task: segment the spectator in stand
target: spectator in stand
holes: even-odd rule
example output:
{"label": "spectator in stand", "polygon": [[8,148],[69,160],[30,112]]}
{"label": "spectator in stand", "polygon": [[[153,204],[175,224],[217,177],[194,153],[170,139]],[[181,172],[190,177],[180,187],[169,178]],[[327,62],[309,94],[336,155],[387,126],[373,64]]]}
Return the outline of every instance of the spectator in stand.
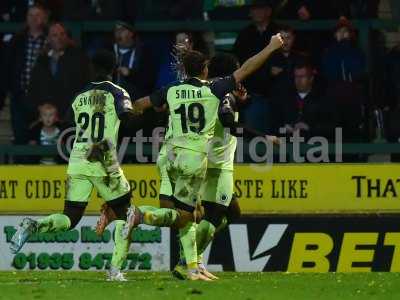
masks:
{"label": "spectator in stand", "polygon": [[43,101],[48,102],[56,106],[61,116],[64,116],[69,109],[73,99],[74,94],[83,88],[86,83],[90,80],[90,69],[89,60],[80,48],[78,48],[68,35],[66,29],[62,23],[54,23],[49,27],[48,41],[48,45],[45,50],[38,58],[32,73],[32,79],[30,83],[28,95],[30,101],[38,107]]}
{"label": "spectator in stand", "polygon": [[[39,106],[39,119],[37,123],[33,124],[30,130],[30,138],[29,145],[53,146],[57,144],[57,141],[62,131],[62,127],[59,121],[58,112],[56,107],[52,104],[48,103],[44,103],[43,105]],[[54,157],[44,157],[40,158],[40,164],[52,165],[57,163],[57,159]]]}
{"label": "spectator in stand", "polygon": [[366,98],[365,93],[366,88],[365,81],[366,67],[365,58],[363,52],[355,45],[356,37],[355,31],[351,23],[345,17],[341,17],[334,31],[335,41],[324,53],[322,63],[322,73],[327,86],[327,94],[331,98],[330,102],[334,104],[336,113],[335,122],[337,126],[343,128],[343,137],[344,141],[351,142],[360,141],[362,136],[363,106]]}
{"label": "spectator in stand", "polygon": [[11,119],[15,144],[26,144],[28,141],[28,134],[29,124],[33,121],[33,117],[35,110],[33,103],[29,101],[27,96],[28,88],[31,82],[32,76],[32,71],[39,55],[45,43],[46,37],[46,31],[48,19],[48,14],[45,8],[39,5],[36,5],[29,8],[26,19],[26,28],[21,32],[15,35],[9,44],[6,50],[6,54],[4,74],[5,78],[5,92],[10,93]]}
{"label": "spectator in stand", "polygon": [[133,100],[150,94],[154,86],[156,74],[150,50],[145,48],[144,44],[140,42],[135,29],[131,23],[123,22],[117,22],[114,33],[115,35],[115,41],[113,48],[117,62],[117,68],[114,79],[114,82],[126,89]]}
{"label": "spectator in stand", "polygon": [[296,131],[300,131],[300,135],[308,139],[313,136],[323,136],[330,139],[333,135],[335,125],[334,122],[334,111],[332,106],[321,91],[315,84],[315,69],[309,64],[304,62],[296,65],[294,69],[294,83],[287,89],[281,90],[278,96],[281,102],[283,115],[283,121],[281,125],[286,129],[286,133],[291,135]]}
{"label": "spectator in stand", "polygon": [[[272,36],[279,31],[279,27],[271,20],[272,14],[272,5],[270,1],[264,0],[253,0],[250,10],[251,14],[252,24],[247,27],[240,32],[234,46],[234,52],[241,64],[242,63],[263,49],[269,42]],[[271,124],[267,124],[271,117],[271,109],[268,97],[268,87],[269,75],[266,63],[262,68],[249,78],[244,84],[251,98],[249,104],[243,109],[242,114],[244,123],[248,126],[263,132],[267,134],[271,132]]]}
{"label": "spectator in stand", "polygon": [[[151,50],[146,47],[139,39],[136,31],[134,27],[131,23],[118,21],[116,25],[115,30],[115,41],[113,48],[116,57],[117,67],[114,77],[114,82],[127,90],[133,101],[150,94],[154,88],[157,74]],[[151,136],[153,129],[161,122],[154,110],[149,110],[144,113],[144,125],[143,127],[145,136]],[[120,136],[124,136],[131,137],[132,135],[128,128],[121,127],[121,132]]]}
{"label": "spectator in stand", "polygon": [[268,71],[271,78],[270,85],[272,98],[271,105],[272,114],[271,118],[273,133],[278,134],[278,128],[282,121],[282,112],[279,98],[275,96],[280,94],[282,90],[286,90],[292,86],[294,79],[294,67],[300,62],[305,60],[306,56],[304,53],[294,50],[293,45],[294,47],[296,36],[294,30],[290,27],[286,26],[282,26],[280,30],[281,35],[284,41],[284,45],[283,48],[272,55],[268,63]]}
{"label": "spectator in stand", "polygon": [[335,39],[333,44],[325,51],[322,61],[322,71],[325,78],[328,82],[344,81],[347,82],[355,82],[363,79],[366,72],[366,65],[364,53],[355,45],[356,39],[356,35],[355,30],[351,23],[346,18],[342,17],[339,20],[335,29],[334,34]]}

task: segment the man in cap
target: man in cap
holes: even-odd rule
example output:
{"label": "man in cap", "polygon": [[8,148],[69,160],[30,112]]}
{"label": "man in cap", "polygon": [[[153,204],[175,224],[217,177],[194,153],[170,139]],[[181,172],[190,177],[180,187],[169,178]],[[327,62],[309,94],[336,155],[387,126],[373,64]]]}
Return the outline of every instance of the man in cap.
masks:
{"label": "man in cap", "polygon": [[154,85],[155,75],[151,57],[149,54],[150,52],[145,50],[143,45],[139,40],[134,25],[127,22],[118,21],[115,26],[114,35],[115,42],[113,48],[117,61],[117,70],[114,78],[114,82],[126,89],[134,100],[150,93]]}

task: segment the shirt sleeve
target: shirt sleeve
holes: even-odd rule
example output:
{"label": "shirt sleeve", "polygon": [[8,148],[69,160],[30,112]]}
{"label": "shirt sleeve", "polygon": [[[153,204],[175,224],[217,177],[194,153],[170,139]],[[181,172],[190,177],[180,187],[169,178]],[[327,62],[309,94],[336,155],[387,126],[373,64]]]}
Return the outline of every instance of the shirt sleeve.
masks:
{"label": "shirt sleeve", "polygon": [[213,94],[222,101],[226,95],[236,89],[236,81],[233,76],[233,75],[227,77],[218,79],[212,82],[210,87]]}
{"label": "shirt sleeve", "polygon": [[132,110],[133,109],[131,99],[129,95],[124,89],[120,88],[121,89],[115,89],[114,94],[115,107],[118,117],[120,118],[122,114],[123,114]]}
{"label": "shirt sleeve", "polygon": [[168,88],[164,87],[156,91],[152,94],[150,96],[150,100],[153,106],[158,108],[163,106],[163,105],[167,103],[167,98]]}

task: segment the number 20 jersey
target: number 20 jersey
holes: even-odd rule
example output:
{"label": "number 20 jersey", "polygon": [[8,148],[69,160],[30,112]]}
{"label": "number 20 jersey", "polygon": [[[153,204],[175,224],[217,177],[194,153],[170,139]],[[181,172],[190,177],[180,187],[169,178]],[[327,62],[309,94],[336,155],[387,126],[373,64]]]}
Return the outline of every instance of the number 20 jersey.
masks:
{"label": "number 20 jersey", "polygon": [[218,116],[218,110],[221,102],[226,94],[235,89],[236,83],[232,75],[228,77],[219,79],[210,82],[201,80],[196,78],[192,78],[185,81],[172,84],[156,92],[150,96],[152,104],[156,107],[161,107],[167,103],[170,113],[170,128],[172,135],[168,144],[181,148],[207,153],[210,141],[214,136],[215,127]]}
{"label": "number 20 jersey", "polygon": [[[120,87],[108,81],[91,83],[82,91],[76,97],[72,104],[72,108],[74,113],[74,119],[76,127],[74,144],[70,156],[67,174],[72,175],[103,176],[119,177],[122,172],[117,159],[117,149],[116,151],[120,121],[120,116],[124,113],[132,110],[132,104],[128,93]],[[101,144],[103,141],[106,146],[107,152],[104,157],[106,165],[99,161],[88,160],[93,144]]]}

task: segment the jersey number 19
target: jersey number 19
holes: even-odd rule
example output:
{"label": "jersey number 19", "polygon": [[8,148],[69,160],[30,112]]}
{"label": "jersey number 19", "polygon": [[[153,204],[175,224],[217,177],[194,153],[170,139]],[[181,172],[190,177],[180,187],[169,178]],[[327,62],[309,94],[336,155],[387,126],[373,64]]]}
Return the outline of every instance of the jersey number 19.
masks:
{"label": "jersey number 19", "polygon": [[175,113],[180,115],[181,121],[182,133],[188,133],[188,127],[191,132],[198,133],[204,129],[205,125],[205,111],[203,105],[199,103],[192,103],[188,105],[181,104],[179,108],[174,111]]}

